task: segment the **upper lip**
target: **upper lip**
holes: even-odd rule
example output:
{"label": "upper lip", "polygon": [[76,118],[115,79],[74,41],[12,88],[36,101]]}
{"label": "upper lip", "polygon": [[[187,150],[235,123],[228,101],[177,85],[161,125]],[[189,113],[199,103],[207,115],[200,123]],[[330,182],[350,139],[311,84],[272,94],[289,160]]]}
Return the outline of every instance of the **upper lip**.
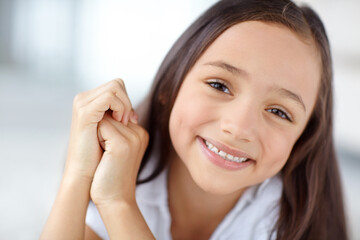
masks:
{"label": "upper lip", "polygon": [[206,141],[210,143],[216,147],[218,149],[222,151],[232,155],[235,156],[243,158],[254,159],[251,156],[246,153],[243,152],[227,146],[226,145],[219,142],[213,139],[209,138],[202,138]]}

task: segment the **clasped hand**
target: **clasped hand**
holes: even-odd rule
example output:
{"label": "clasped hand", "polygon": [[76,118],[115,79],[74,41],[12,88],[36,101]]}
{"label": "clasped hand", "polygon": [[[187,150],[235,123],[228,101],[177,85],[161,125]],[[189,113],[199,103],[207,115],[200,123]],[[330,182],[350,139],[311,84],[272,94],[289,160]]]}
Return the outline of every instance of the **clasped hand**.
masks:
{"label": "clasped hand", "polygon": [[96,205],[101,205],[116,201],[125,201],[130,202],[135,201],[135,192],[136,178],[140,163],[148,143],[148,134],[142,127],[137,124],[137,116],[133,109],[130,101],[127,95],[124,83],[121,79],[115,79],[95,89],[77,95],[74,100],[73,107],[73,114],[68,155],[65,171],[65,177],[74,179],[81,178],[89,181],[91,185],[90,195],[93,201]]}

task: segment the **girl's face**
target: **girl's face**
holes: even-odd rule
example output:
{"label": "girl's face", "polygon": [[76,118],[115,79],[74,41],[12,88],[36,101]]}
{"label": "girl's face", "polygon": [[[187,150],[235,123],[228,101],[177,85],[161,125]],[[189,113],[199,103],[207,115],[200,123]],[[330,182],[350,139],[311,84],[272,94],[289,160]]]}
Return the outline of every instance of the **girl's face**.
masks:
{"label": "girl's face", "polygon": [[197,61],[183,81],[170,116],[169,129],[172,143],[177,154],[175,161],[181,161],[186,167],[196,184],[208,193],[225,194],[241,191],[247,187],[261,182],[279,172],[287,161],[294,144],[303,131],[315,104],[320,77],[320,59],[314,44],[306,43],[288,29],[280,25],[255,21],[249,21],[234,25],[218,37]]}

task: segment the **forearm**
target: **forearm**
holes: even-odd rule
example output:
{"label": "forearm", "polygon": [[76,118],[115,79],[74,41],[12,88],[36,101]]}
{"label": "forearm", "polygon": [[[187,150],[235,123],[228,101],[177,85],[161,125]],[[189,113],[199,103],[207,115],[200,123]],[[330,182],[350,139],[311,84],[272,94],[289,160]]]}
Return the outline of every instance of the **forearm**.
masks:
{"label": "forearm", "polygon": [[97,206],[98,209],[111,239],[136,239],[146,240],[155,239],[151,231],[147,225],[135,201],[130,203],[124,202],[117,202],[109,204],[104,204],[101,206]]}
{"label": "forearm", "polygon": [[40,239],[83,239],[84,237],[86,212],[89,201],[89,195],[91,183],[90,179],[71,177],[66,177],[64,176],[57,196],[48,219],[45,226]]}

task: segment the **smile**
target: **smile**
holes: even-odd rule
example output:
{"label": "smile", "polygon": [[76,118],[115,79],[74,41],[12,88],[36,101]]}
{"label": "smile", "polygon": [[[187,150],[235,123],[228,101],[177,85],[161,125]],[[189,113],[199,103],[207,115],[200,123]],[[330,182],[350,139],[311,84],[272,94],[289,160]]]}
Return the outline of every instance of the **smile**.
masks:
{"label": "smile", "polygon": [[246,168],[256,163],[256,161],[252,159],[250,155],[236,149],[231,148],[215,140],[209,139],[205,139],[198,136],[197,138],[200,148],[205,156],[204,160],[208,160],[217,166],[226,170],[238,170]]}
{"label": "smile", "polygon": [[241,157],[230,155],[232,154],[227,153],[224,151],[220,150],[212,144],[205,140],[204,139],[205,144],[209,150],[213,152],[224,159],[229,161],[236,162],[241,163],[239,162],[244,162],[248,160],[249,159],[245,157]]}

